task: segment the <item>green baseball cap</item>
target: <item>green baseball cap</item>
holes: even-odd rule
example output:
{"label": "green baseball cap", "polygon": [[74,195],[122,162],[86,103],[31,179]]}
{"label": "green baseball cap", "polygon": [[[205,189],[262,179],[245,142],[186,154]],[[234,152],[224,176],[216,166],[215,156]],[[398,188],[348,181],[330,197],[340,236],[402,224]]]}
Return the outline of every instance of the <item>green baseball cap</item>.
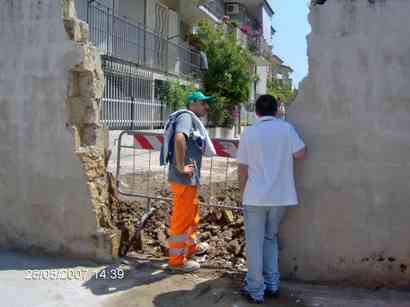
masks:
{"label": "green baseball cap", "polygon": [[193,92],[188,96],[188,103],[192,103],[192,102],[197,100],[202,101],[207,100],[208,102],[208,103],[212,101],[210,100],[214,98],[213,97],[204,95],[201,91],[198,90]]}

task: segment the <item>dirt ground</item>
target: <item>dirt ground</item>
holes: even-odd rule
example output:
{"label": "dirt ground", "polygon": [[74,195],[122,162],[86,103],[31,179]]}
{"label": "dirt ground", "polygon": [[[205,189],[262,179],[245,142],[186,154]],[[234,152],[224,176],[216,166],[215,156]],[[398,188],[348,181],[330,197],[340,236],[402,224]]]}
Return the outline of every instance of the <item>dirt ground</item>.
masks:
{"label": "dirt ground", "polygon": [[[209,242],[210,246],[208,254],[198,259],[199,263],[205,263],[214,267],[245,269],[245,250],[243,218],[242,213],[238,208],[239,190],[236,182],[229,181],[221,183],[215,183],[211,185],[201,185],[199,200],[201,217],[198,234],[198,240]],[[124,240],[123,255],[132,252],[141,252],[153,258],[167,257],[167,245],[169,221],[171,213],[171,202],[163,200],[152,200],[149,207],[144,199],[136,200],[132,198],[128,200],[113,200],[117,202],[113,209],[114,220],[120,229],[126,229],[128,233],[124,236],[128,241]],[[142,194],[146,193],[145,189],[149,187],[151,195],[159,196],[167,199],[171,199],[171,193],[160,180],[155,180],[155,174],[150,174],[152,180],[150,185],[146,185],[144,176],[121,177],[122,183],[127,182],[132,190]],[[140,227],[143,216],[149,208],[153,208],[153,212],[143,225],[140,234],[136,229]]]}
{"label": "dirt ground", "polygon": [[[239,212],[226,209],[215,209],[206,207],[201,209],[201,221],[198,233],[200,240],[210,244],[210,248],[208,254],[197,259],[200,263],[204,263],[218,267],[234,267],[240,269],[245,269],[245,250],[243,217]],[[142,232],[143,246],[143,251],[148,254],[157,257],[167,256],[167,232],[168,222],[164,224],[163,220],[168,220],[165,216],[166,212],[163,208],[159,208],[147,222]]]}
{"label": "dirt ground", "polygon": [[[120,158],[120,166],[118,170],[118,186],[111,201],[111,209],[114,222],[118,228],[123,230],[122,255],[135,251],[142,252],[153,257],[160,257],[167,256],[167,231],[171,209],[171,194],[168,187],[167,176],[167,168],[159,166],[159,153],[133,149],[123,148]],[[199,232],[201,240],[211,244],[209,254],[198,261],[221,267],[234,267],[241,270],[245,269],[243,217],[239,208],[239,192],[237,180],[237,166],[235,160],[219,157],[203,159],[199,197],[201,212],[201,219]],[[144,213],[151,208],[156,209],[146,222],[141,232],[138,231]],[[147,199],[130,195],[146,195],[163,198],[162,200],[154,199],[148,204]],[[111,171],[116,174],[116,166],[111,165]]]}

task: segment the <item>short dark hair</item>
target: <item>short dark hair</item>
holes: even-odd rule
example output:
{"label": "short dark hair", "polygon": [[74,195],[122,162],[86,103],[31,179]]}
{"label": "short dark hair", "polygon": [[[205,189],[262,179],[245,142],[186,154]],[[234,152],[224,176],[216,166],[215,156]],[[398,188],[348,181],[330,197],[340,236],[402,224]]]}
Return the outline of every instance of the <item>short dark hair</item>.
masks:
{"label": "short dark hair", "polygon": [[258,116],[275,116],[277,112],[278,107],[276,99],[271,95],[265,94],[267,95],[262,95],[257,99],[255,107],[255,112],[256,112]]}

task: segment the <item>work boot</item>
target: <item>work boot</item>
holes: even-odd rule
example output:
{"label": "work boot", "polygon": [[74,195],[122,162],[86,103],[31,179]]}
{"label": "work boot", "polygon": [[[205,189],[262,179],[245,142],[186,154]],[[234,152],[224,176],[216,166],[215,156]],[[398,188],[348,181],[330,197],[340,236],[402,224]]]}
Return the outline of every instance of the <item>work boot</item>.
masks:
{"label": "work boot", "polygon": [[196,251],[192,254],[190,255],[195,256],[201,256],[208,252],[209,246],[209,244],[205,242],[200,242],[202,243],[198,243],[196,247]]}
{"label": "work boot", "polygon": [[195,261],[191,260],[189,260],[184,263],[184,264],[177,266],[168,265],[168,270],[174,273],[189,273],[194,272],[200,269],[200,264]]}

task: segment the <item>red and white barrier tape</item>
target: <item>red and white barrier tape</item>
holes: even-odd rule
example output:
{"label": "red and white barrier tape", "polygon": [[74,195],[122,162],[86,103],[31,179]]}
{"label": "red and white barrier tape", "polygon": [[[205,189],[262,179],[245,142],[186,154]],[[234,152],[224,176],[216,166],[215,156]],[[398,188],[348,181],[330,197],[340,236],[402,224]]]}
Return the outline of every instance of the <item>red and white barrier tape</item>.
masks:
{"label": "red and white barrier tape", "polygon": [[[159,151],[164,141],[163,134],[156,134],[134,133],[134,146],[138,149],[142,149]],[[212,139],[212,141],[216,150],[217,156],[224,157],[235,158],[237,150],[238,150],[239,142],[238,140],[230,140]]]}

